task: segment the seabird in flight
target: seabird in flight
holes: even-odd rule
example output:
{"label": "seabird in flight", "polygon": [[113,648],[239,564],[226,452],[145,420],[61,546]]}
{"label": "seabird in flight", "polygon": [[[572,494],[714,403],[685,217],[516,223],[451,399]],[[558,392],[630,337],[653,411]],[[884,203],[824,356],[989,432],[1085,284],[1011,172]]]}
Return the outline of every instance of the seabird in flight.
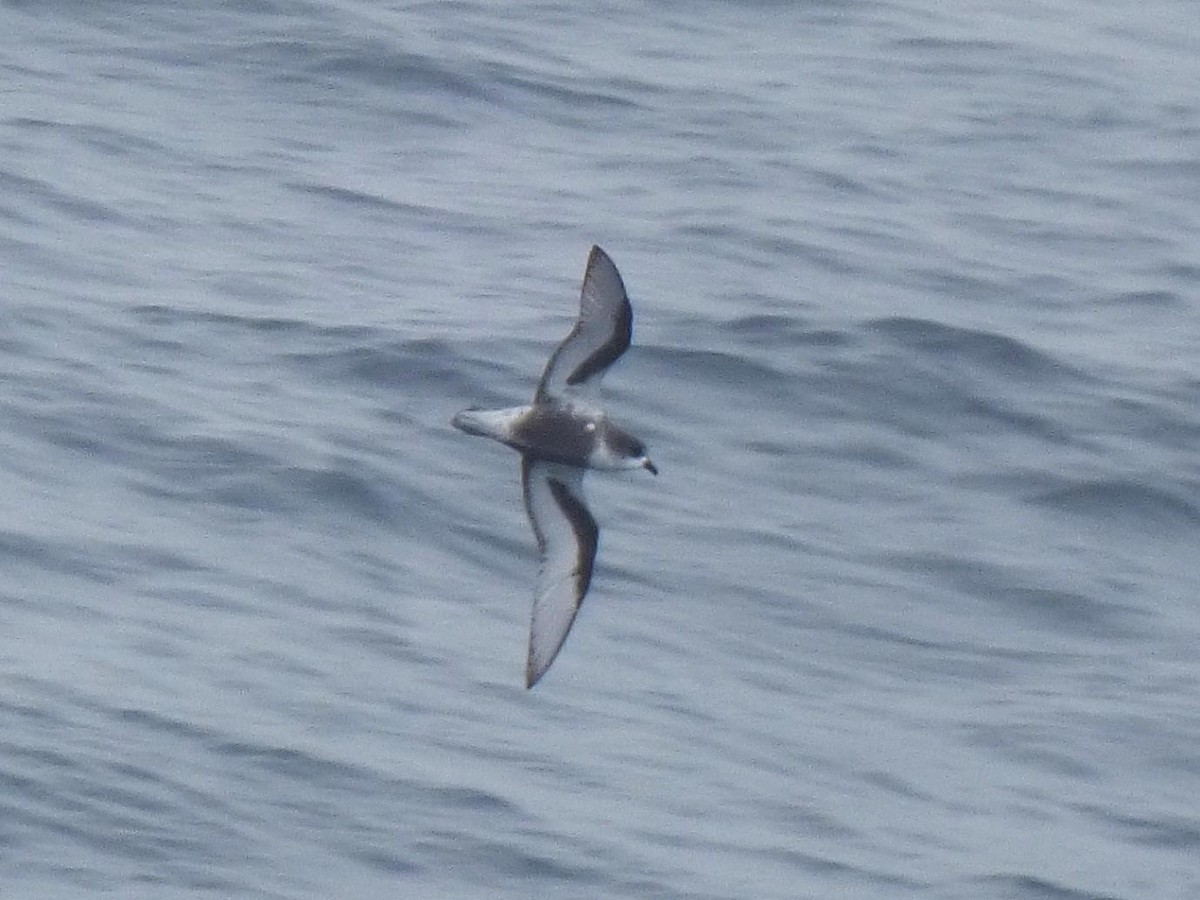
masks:
{"label": "seabird in flight", "polygon": [[612,422],[597,404],[600,383],[608,369],[629,347],[632,331],[632,309],[619,272],[607,254],[595,245],[589,256],[582,286],[579,318],[568,335],[551,356],[543,372],[531,405],[495,410],[469,409],[454,416],[451,424],[466,433],[496,439],[521,453],[521,480],[526,510],[538,545],[540,564],[533,607],[526,671],[526,688],[534,686],[554,661],[570,629],[591,581],[600,530],[586,505],[581,485],[587,469],[613,470],[643,468],[658,474],[641,441]]}

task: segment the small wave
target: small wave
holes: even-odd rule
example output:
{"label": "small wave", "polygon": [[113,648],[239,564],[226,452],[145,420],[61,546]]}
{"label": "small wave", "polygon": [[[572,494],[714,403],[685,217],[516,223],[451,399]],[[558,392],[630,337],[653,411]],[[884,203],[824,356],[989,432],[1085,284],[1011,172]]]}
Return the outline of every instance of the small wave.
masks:
{"label": "small wave", "polygon": [[1200,523],[1200,508],[1166,489],[1145,485],[1133,480],[1109,480],[1090,480],[1042,493],[1032,498],[1032,502],[1072,513],[1102,518],[1108,521],[1126,521],[1134,524],[1159,526],[1180,525],[1194,526]]}
{"label": "small wave", "polygon": [[146,325],[170,329],[193,326],[208,326],[240,332],[252,333],[292,333],[313,338],[360,338],[374,333],[370,328],[359,326],[324,326],[296,318],[239,314],[197,309],[175,308],[159,304],[139,304],[129,308],[128,312],[135,320]]}
{"label": "small wave", "polygon": [[319,469],[292,467],[278,477],[283,489],[289,495],[302,494],[319,507],[338,507],[356,516],[380,523],[393,522],[396,518],[396,511],[392,503],[375,487],[373,482],[365,477],[347,470],[348,464],[344,467]]}
{"label": "small wave", "polygon": [[1118,828],[1130,842],[1147,846],[1175,850],[1190,850],[1200,847],[1200,830],[1194,821],[1168,815],[1153,819],[1138,815],[1127,815],[1107,806],[1083,805],[1078,808],[1100,825]]}
{"label": "small wave", "polygon": [[[419,384],[456,384],[455,392],[460,395],[469,394],[473,375],[477,370],[484,370],[479,380],[486,381],[500,373],[508,374],[508,369],[461,355],[448,343],[440,339],[430,338],[385,342],[381,333],[371,335],[379,340],[358,341],[348,347],[344,341],[323,350],[283,353],[280,357],[307,373],[387,390],[411,390]],[[514,373],[518,385],[520,376]]]}
{"label": "small wave", "polygon": [[1030,875],[1008,874],[998,874],[947,887],[954,893],[937,893],[938,897],[988,896],[1004,900],[1117,900],[1117,895],[1093,893],[1089,891],[1080,890]]}
{"label": "small wave", "polygon": [[1184,309],[1186,305],[1181,296],[1174,291],[1156,290],[1142,290],[1140,291],[1127,291],[1108,296],[1107,301],[1110,305],[1143,308]]}
{"label": "small wave", "polygon": [[848,332],[828,329],[809,329],[794,317],[774,314],[758,314],[735,318],[722,326],[732,334],[752,340],[755,344],[828,347],[837,348],[849,346],[854,340]]}
{"label": "small wave", "polygon": [[1030,583],[1030,575],[1016,567],[996,564],[977,558],[951,556],[940,553],[899,554],[892,561],[910,572],[919,572],[940,582],[952,590],[997,606],[1023,621],[1039,623],[1046,628],[1075,636],[1085,632],[1095,636],[1122,638],[1136,634],[1140,628],[1132,610],[1102,598],[1051,584]]}
{"label": "small wave", "polygon": [[765,390],[764,384],[768,385],[774,382],[784,383],[788,380],[782,373],[767,365],[739,355],[719,351],[653,346],[641,347],[643,357],[668,364],[681,380],[692,378],[699,380],[711,379],[727,385],[740,385]]}
{"label": "small wave", "polygon": [[398,201],[381,195],[328,184],[313,182],[287,182],[283,185],[292,190],[309,195],[321,197],[360,208],[372,208],[390,214],[402,214],[421,219],[441,222],[447,214],[445,210],[423,205]]}
{"label": "small wave", "polygon": [[904,317],[891,317],[869,321],[867,327],[912,350],[943,357],[952,356],[955,360],[1010,374],[1024,374],[1030,376],[1043,376],[1073,371],[1062,363],[1014,338],[986,331],[956,327],[924,319]]}

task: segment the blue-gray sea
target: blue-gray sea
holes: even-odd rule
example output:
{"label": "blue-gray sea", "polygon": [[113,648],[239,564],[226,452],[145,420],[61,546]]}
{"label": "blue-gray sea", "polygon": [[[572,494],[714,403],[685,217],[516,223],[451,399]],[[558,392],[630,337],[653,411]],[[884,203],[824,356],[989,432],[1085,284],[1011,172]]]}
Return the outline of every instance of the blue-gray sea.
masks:
{"label": "blue-gray sea", "polygon": [[[226,3],[0,2],[0,894],[2,898],[558,898],[1123,900],[1200,897],[1200,15],[1195,0],[862,0],[539,3],[234,0]],[[521,504],[516,454],[450,428],[457,409],[527,403],[547,356],[573,323],[585,257],[595,242],[617,261],[635,305],[634,345],[605,381],[611,411],[647,442],[662,473],[591,474],[586,487],[603,535],[593,588],[557,663],[532,692],[522,678],[537,550]]]}

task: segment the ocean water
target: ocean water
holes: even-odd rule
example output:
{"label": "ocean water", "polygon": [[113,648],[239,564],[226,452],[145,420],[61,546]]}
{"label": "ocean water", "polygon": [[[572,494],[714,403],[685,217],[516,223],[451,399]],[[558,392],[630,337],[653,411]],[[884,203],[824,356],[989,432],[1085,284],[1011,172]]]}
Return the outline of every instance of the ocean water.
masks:
{"label": "ocean water", "polygon": [[[147,3],[7,0],[0,20],[0,897],[489,898],[1191,898],[1200,896],[1200,24],[1192,0],[604,3]],[[605,382],[614,413],[646,439],[663,474],[589,475],[589,498],[603,529],[594,587],[558,662],[533,692],[521,687],[535,548],[521,505],[515,454],[449,428],[458,408],[526,402],[547,356],[572,323],[584,260],[593,242],[616,259],[635,303],[635,345]]]}

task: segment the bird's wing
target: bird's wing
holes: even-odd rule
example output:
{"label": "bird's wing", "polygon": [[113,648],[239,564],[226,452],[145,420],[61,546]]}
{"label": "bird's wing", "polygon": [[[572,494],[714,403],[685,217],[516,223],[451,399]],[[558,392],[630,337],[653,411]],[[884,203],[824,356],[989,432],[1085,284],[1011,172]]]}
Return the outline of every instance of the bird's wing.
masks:
{"label": "bird's wing", "polygon": [[540,562],[532,614],[526,673],[526,688],[535,685],[553,662],[566,638],[589,586],[598,544],[599,530],[583,499],[582,487],[583,469],[522,456],[522,487],[527,512],[538,544]]}
{"label": "bird's wing", "polygon": [[593,400],[606,369],[629,347],[632,331],[632,309],[619,272],[607,254],[599,246],[593,246],[588,261],[582,286],[579,317],[572,330],[551,356],[544,370],[535,395],[535,404],[573,394]]}

